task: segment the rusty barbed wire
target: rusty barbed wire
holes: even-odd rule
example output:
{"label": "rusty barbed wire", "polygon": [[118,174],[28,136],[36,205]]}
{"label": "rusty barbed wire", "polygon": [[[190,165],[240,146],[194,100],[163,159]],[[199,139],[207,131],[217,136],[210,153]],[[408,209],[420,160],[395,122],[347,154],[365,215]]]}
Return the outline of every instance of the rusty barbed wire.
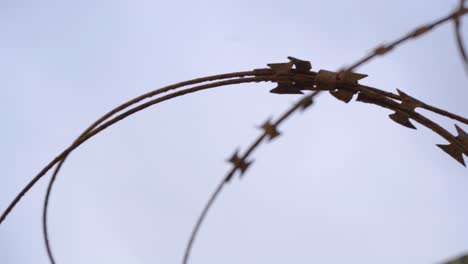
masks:
{"label": "rusty barbed wire", "polygon": [[[97,120],[80,135],[75,141],[48,164],[28,183],[14,199],[0,217],[1,225],[14,207],[29,190],[50,170],[55,166],[54,172],[49,183],[44,201],[43,214],[43,232],[48,255],[51,263],[55,263],[48,237],[47,220],[47,210],[53,185],[62,166],[69,154],[87,140],[125,118],[158,103],[178,97],[183,95],[221,86],[252,82],[274,82],[278,85],[269,92],[281,94],[301,94],[305,91],[314,91],[299,100],[275,122],[268,120],[261,125],[263,132],[242,156],[237,150],[228,161],[232,164],[232,169],[226,175],[209,200],[197,222],[184,255],[184,263],[187,263],[195,237],[209,210],[226,183],[230,182],[234,174],[238,171],[241,177],[252,163],[246,159],[265,139],[271,140],[281,135],[277,128],[284,121],[300,109],[304,110],[312,105],[314,98],[323,91],[328,91],[336,98],[347,103],[353,99],[354,95],[358,95],[356,101],[375,104],[395,111],[390,117],[393,121],[410,128],[415,128],[409,118],[427,127],[443,137],[451,144],[438,146],[455,159],[464,165],[463,154],[468,156],[468,134],[455,124],[458,134],[454,136],[446,130],[422,115],[415,112],[415,108],[422,108],[467,124],[468,119],[426,104],[398,90],[398,95],[380,90],[376,88],[360,85],[357,81],[367,76],[351,72],[353,70],[377,56],[382,55],[410,39],[416,38],[426,33],[447,21],[453,20],[455,25],[455,32],[460,53],[466,65],[466,55],[460,35],[460,17],[468,13],[468,9],[463,6],[464,1],[462,0],[458,9],[449,15],[430,24],[417,29],[388,45],[382,45],[375,49],[373,53],[366,56],[348,68],[337,72],[326,71],[312,72],[310,62],[291,57],[289,63],[280,63],[268,64],[269,68],[250,71],[224,74],[200,78],[168,86],[139,96],[119,106]],[[208,84],[200,85],[169,94],[149,101],[132,108],[110,119],[114,115],[150,97],[186,86],[198,84],[204,82],[214,82]]]}
{"label": "rusty barbed wire", "polygon": [[[312,102],[312,98],[322,91],[327,90],[336,98],[346,103],[350,102],[356,93],[358,94],[357,101],[375,104],[396,111],[389,116],[392,120],[404,126],[415,129],[409,119],[409,117],[435,132],[449,141],[450,145],[436,145],[464,166],[463,154],[468,155],[468,135],[459,127],[455,125],[458,133],[456,137],[429,119],[414,111],[418,106],[425,109],[468,124],[467,119],[444,110],[427,105],[413,98],[398,90],[399,95],[397,95],[374,88],[359,85],[357,81],[364,78],[368,75],[353,73],[355,69],[374,58],[385,54],[408,40],[422,36],[441,24],[451,20],[458,21],[460,17],[468,12],[462,3],[458,9],[446,16],[427,25],[418,28],[389,44],[379,46],[370,54],[362,58],[350,66],[337,72],[333,72],[322,70],[317,73],[314,83],[301,87],[308,90],[313,87],[318,90],[311,95],[306,95],[283,114],[276,124],[277,125],[292,115],[305,99],[308,107]],[[239,169],[241,177],[250,163],[246,164],[245,160],[253,150],[259,146],[261,142],[266,136],[265,131],[248,149],[242,157],[237,157],[237,150],[234,157],[229,160],[233,167],[221,181],[203,208],[190,235],[184,254],[182,263],[187,264],[196,237],[210,209],[222,191],[226,183],[230,181],[235,171]],[[291,57],[287,58],[291,61],[287,63],[273,63],[268,65],[280,78],[286,76],[296,63],[296,71],[310,70],[311,63]],[[302,93],[299,85],[294,82],[283,80],[278,82],[278,86],[269,92],[280,94],[295,94]],[[401,100],[400,105],[391,99]],[[463,46],[459,49],[463,52]]]}
{"label": "rusty barbed wire", "polygon": [[[182,263],[187,264],[196,237],[210,209],[222,191],[225,184],[230,182],[235,172],[239,171],[239,177],[244,174],[253,161],[246,160],[253,151],[258,147],[265,138],[273,139],[280,135],[276,127],[287,119],[298,109],[305,109],[312,105],[314,97],[323,91],[328,91],[336,98],[346,103],[350,102],[354,95],[358,93],[357,101],[375,104],[396,111],[389,116],[392,120],[409,128],[416,129],[409,120],[410,118],[425,126],[449,141],[451,145],[437,145],[463,165],[465,165],[461,154],[468,155],[468,135],[460,128],[456,126],[459,135],[455,137],[446,130],[429,119],[413,111],[418,107],[424,108],[428,110],[462,122],[468,125],[468,120],[462,117],[428,105],[398,90],[399,95],[394,94],[371,87],[359,85],[357,81],[365,77],[365,75],[349,72],[341,72],[341,79],[336,78],[340,73],[323,70],[313,74],[316,80],[310,79],[310,86],[299,88],[295,81],[287,81],[286,77],[292,72],[293,60],[299,60],[292,57],[288,57],[291,61],[287,63],[267,64],[273,69],[278,69],[277,75],[279,79],[277,87],[269,92],[282,94],[287,93],[296,94],[305,90],[314,90],[313,93],[302,98],[287,111],[273,125],[268,119],[261,127],[264,131],[250,146],[243,155],[239,155],[239,150],[235,151],[232,157],[228,160],[232,165],[231,170],[223,177],[201,212],[191,233],[184,255]],[[285,67],[290,67],[290,72],[285,71]],[[395,99],[402,103],[394,102]]]}

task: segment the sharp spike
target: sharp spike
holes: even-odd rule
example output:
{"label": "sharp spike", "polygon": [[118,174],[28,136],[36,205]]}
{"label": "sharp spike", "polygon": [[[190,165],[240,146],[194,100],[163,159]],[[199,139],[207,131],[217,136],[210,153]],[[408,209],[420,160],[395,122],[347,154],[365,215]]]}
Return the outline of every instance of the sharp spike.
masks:
{"label": "sharp spike", "polygon": [[312,69],[312,65],[311,64],[309,61],[302,60],[289,56],[288,58],[295,66],[296,70],[300,73],[308,73]]}
{"label": "sharp spike", "polygon": [[[234,167],[240,171],[240,176],[241,176],[245,173],[248,168],[252,163],[252,161],[250,161],[246,162],[243,158],[240,158],[238,154],[238,150],[236,150],[232,156],[228,161],[228,162],[232,163]],[[231,179],[229,178],[230,179],[226,179],[226,183],[227,182]]]}
{"label": "sharp spike", "polygon": [[275,138],[282,134],[277,130],[276,126],[272,125],[270,121],[271,120],[267,120],[260,128],[262,128],[265,132],[268,137],[269,142],[270,141]]}
{"label": "sharp spike", "polygon": [[354,95],[354,92],[349,91],[345,90],[339,90],[335,91],[330,91],[330,95],[331,94],[336,98],[346,103],[350,102],[352,99]]}
{"label": "sharp spike", "polygon": [[456,137],[460,142],[463,146],[463,153],[468,156],[468,134],[461,128],[457,125],[455,124],[456,129],[458,133],[458,136]]}
{"label": "sharp spike", "polygon": [[451,144],[447,145],[437,144],[437,146],[456,160],[466,167],[466,165],[462,156],[463,150],[462,150],[455,146]]}
{"label": "sharp spike", "polygon": [[290,82],[278,82],[278,86],[271,90],[270,89],[270,93],[283,94],[303,94],[303,92],[299,89],[297,87],[293,87],[292,83]]}
{"label": "sharp spike", "polygon": [[417,129],[416,128],[410,121],[409,118],[406,114],[397,111],[393,114],[389,115],[390,118],[397,123],[409,128],[413,129]]}
{"label": "sharp spike", "polygon": [[346,82],[355,83],[360,80],[367,77],[369,75],[356,73],[352,72],[346,71],[345,72],[341,72],[339,75],[340,79],[341,79]]}
{"label": "sharp spike", "polygon": [[266,64],[273,70],[274,70],[276,74],[289,74],[292,68],[293,64],[293,62],[288,62],[290,63],[274,63]]}
{"label": "sharp spike", "polygon": [[457,125],[455,124],[456,129],[458,133],[458,134],[457,138],[462,141],[467,141],[468,139],[468,133],[467,133],[461,128]]}
{"label": "sharp spike", "polygon": [[308,96],[304,98],[301,103],[300,109],[303,111],[307,108],[313,104],[313,98],[310,96]]}

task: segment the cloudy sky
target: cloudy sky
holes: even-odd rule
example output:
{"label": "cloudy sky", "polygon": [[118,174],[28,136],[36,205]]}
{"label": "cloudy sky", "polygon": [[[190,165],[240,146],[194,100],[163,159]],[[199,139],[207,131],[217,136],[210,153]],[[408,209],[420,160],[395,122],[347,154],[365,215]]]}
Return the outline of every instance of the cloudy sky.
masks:
{"label": "cloudy sky", "polygon": [[[0,0],[0,76],[2,128],[0,134],[2,175],[0,179],[0,212],[4,209],[23,186],[97,118],[122,102],[159,87],[196,77],[265,67],[266,63],[285,62],[288,55],[312,61],[313,70],[336,70],[355,61],[380,44],[388,42],[422,24],[448,14],[457,6],[457,0],[373,1],[267,1],[237,0],[215,1],[64,1]],[[468,251],[468,171],[434,145],[447,142],[419,124],[414,131],[398,125],[386,117],[393,112],[357,102],[344,104],[324,92],[306,113],[294,116],[280,127],[284,135],[253,154],[255,162],[242,180],[234,179],[213,207],[193,249],[191,263],[434,263]],[[86,143],[71,155],[56,183],[50,206],[50,236],[57,263],[180,263],[191,228],[209,195],[230,167],[225,161],[237,147],[244,150],[261,132],[256,128],[269,117],[277,117],[300,97],[269,94],[272,83],[230,86],[186,96],[153,107],[121,122]],[[360,82],[389,91],[400,89],[417,98],[466,117],[468,113],[468,84],[455,44],[452,24],[447,24],[425,36],[363,66],[357,70],[370,76]],[[48,178],[48,174],[21,202],[0,227],[0,263],[48,263],[41,230],[41,208]],[[454,133],[453,121],[422,111]],[[466,40],[468,29],[466,24],[463,29]]]}

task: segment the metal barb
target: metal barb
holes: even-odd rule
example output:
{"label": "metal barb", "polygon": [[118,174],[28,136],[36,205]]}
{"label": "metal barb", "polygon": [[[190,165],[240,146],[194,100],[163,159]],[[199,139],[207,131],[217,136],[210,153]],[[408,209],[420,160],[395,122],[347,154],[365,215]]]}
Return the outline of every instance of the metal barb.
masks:
{"label": "metal barb", "polygon": [[293,63],[297,72],[300,73],[306,74],[309,73],[312,68],[310,61],[301,60],[290,56],[286,57]]}
{"label": "metal barb", "polygon": [[[252,161],[247,162],[243,159],[245,158],[240,158],[238,154],[238,150],[237,149],[228,161],[229,162],[233,164],[236,169],[240,171],[240,175],[242,178],[242,176],[246,171],[248,168],[252,163]],[[232,177],[232,174],[230,177],[226,178],[225,182],[229,182]]]}
{"label": "metal barb", "polygon": [[352,99],[355,93],[355,92],[347,90],[338,90],[334,91],[330,91],[330,94],[336,98],[346,103],[349,103]]}
{"label": "metal barb", "polygon": [[461,143],[456,145],[452,143],[447,145],[438,144],[437,146],[439,147],[448,154],[463,165],[463,166],[467,166],[466,165],[463,158],[464,153],[467,157],[468,155],[468,134],[462,129],[459,126],[455,125],[458,134],[459,135],[455,138]]}
{"label": "metal barb", "polygon": [[410,116],[404,112],[400,111],[396,111],[395,113],[389,115],[389,118],[395,122],[408,128],[415,129],[417,129],[411,122],[409,119]]}
{"label": "metal barb", "polygon": [[347,71],[339,72],[335,72],[324,70],[320,70],[317,74],[315,81],[317,88],[321,90],[329,90],[331,95],[340,100],[346,103],[350,102],[356,92],[355,90],[350,90],[350,88],[357,86],[360,79],[367,77],[367,75]]}
{"label": "metal barb", "polygon": [[438,144],[436,145],[456,160],[466,167],[462,154],[463,153],[463,149],[455,145],[451,144],[446,145]]}
{"label": "metal barb", "polygon": [[402,101],[400,105],[401,110],[396,110],[395,113],[389,115],[390,119],[399,124],[412,129],[416,129],[416,127],[412,124],[410,120],[409,121],[410,116],[407,112],[414,112],[415,108],[420,107],[424,104],[417,100],[398,89],[397,90],[397,91],[400,96]]}
{"label": "metal barb", "polygon": [[281,94],[303,94],[303,93],[300,89],[300,88],[294,86],[294,83],[291,81],[278,81],[277,83],[277,87],[273,88],[275,89],[270,90],[270,93]]}
{"label": "metal barb", "polygon": [[290,63],[273,63],[267,64],[274,72],[275,70],[275,74],[289,74],[291,71],[293,64],[293,62],[288,62]]}
{"label": "metal barb", "polygon": [[268,137],[268,141],[270,141],[277,137],[281,135],[281,134],[277,129],[275,125],[271,124],[270,120],[268,120],[259,128],[262,128],[265,132],[265,133]]}
{"label": "metal barb", "polygon": [[313,104],[314,101],[313,100],[312,96],[308,96],[306,97],[301,101],[301,105],[300,107],[301,111],[304,111]]}

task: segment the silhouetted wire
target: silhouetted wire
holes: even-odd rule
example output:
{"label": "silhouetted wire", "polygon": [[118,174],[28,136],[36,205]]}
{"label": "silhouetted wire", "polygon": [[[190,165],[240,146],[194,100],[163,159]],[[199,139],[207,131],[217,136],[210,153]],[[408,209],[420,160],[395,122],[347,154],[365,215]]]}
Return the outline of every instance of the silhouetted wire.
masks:
{"label": "silhouetted wire", "polygon": [[[386,46],[382,45],[375,49],[374,52],[364,57],[345,69],[338,72],[337,79],[339,79],[341,74],[345,72],[351,72],[369,61],[378,55],[383,55],[392,49],[411,39],[425,34],[434,28],[446,22],[466,14],[468,10],[461,7],[454,12],[425,26],[420,27],[398,39]],[[187,264],[196,238],[201,227],[210,209],[223,189],[227,179],[230,179],[238,167],[234,166],[223,179],[217,187],[205,205],[194,226],[190,234],[190,237],[185,250],[182,263]],[[424,125],[454,144],[459,144],[456,138],[447,131],[422,115],[415,112],[406,113],[419,123]],[[452,114],[444,110],[433,107],[423,103],[424,108],[455,119],[467,123],[467,119],[457,115]],[[394,99],[402,99],[397,95],[393,94],[374,88],[359,85],[362,91],[369,93],[386,94],[384,95]],[[401,109],[396,102],[386,98],[388,100],[384,103],[377,101],[368,103],[373,103],[394,110],[406,111]],[[255,147],[259,146],[260,142],[265,138],[266,134],[264,132],[249,149],[246,153],[249,154]],[[283,116],[285,119],[294,113],[294,112],[300,104],[294,104],[294,106],[287,110]],[[301,102],[310,95],[306,95],[297,102]],[[248,155],[244,155],[240,160],[244,160]]]}
{"label": "silhouetted wire", "polygon": [[462,6],[451,13],[429,24],[420,27],[412,31],[387,45],[381,45],[374,49],[372,53],[362,58],[350,66],[345,69],[340,71],[352,71],[354,70],[368,61],[379,55],[383,55],[397,46],[413,38],[417,38],[425,34],[434,28],[448,21],[457,19],[463,16],[468,13],[468,9]]}
{"label": "silhouetted wire", "polygon": [[458,9],[460,13],[460,15],[455,17],[454,20],[454,27],[457,44],[458,49],[460,54],[462,58],[462,62],[464,63],[464,67],[467,74],[468,74],[468,58],[464,45],[461,33],[461,25],[460,18],[463,13],[464,6],[465,0],[460,0],[459,3],[459,7]]}
{"label": "silhouetted wire", "polygon": [[431,130],[438,134],[445,139],[450,142],[457,145],[459,144],[458,140],[448,131],[429,119],[422,115],[416,112],[408,112],[397,103],[392,100],[385,98],[379,98],[379,100],[365,101],[363,102],[375,104],[382,107],[397,111],[401,111],[406,113],[412,119]]}
{"label": "silhouetted wire", "polygon": [[[110,117],[126,108],[143,100],[158,94],[162,93],[185,86],[192,85],[198,83],[211,81],[219,79],[233,78],[236,77],[252,76],[258,74],[252,71],[246,71],[248,72],[243,72],[224,74],[217,75],[200,78],[178,83],[155,90],[135,98],[119,106],[103,116],[93,123],[85,132],[89,132],[98,125]],[[57,156],[48,164],[25,186],[15,197],[13,201],[9,204],[7,208],[0,217],[0,226],[11,211],[20,200],[36,183],[42,176],[46,173],[58,162],[68,155],[67,149],[61,153]],[[79,137],[83,136],[88,133],[84,133]]]}
{"label": "silhouetted wire", "polygon": [[[135,113],[157,103],[186,94],[199,91],[204,89],[213,88],[218,86],[241,83],[247,82],[270,81],[275,81],[273,76],[271,80],[267,77],[253,77],[251,78],[235,79],[222,82],[218,82],[205,85],[198,86],[168,95],[162,97],[148,102],[137,107],[131,109],[96,128],[94,128],[107,118],[116,113],[118,109],[122,109],[129,106],[134,101],[145,99],[142,97],[132,100],[106,115],[106,116],[100,119],[91,126],[68,148],[58,156],[42,170],[40,174],[33,179],[23,191],[20,195],[24,195],[28,189],[32,187],[34,183],[59,161],[60,161],[49,184],[44,202],[43,221],[43,233],[49,259],[50,259],[51,263],[55,263],[48,236],[47,221],[47,211],[50,194],[55,179],[65,159],[71,151],[79,146],[88,139],[115,123],[134,113]],[[17,196],[14,202],[2,216],[2,220],[6,218],[6,217],[13,207],[22,196]],[[146,96],[168,91],[167,87],[154,92],[146,94]],[[231,76],[236,75],[245,75],[245,73],[240,74],[227,74]],[[176,85],[173,85],[169,87],[173,90]],[[184,82],[182,84],[186,84],[189,82]],[[210,79],[208,78],[200,78],[203,79]]]}
{"label": "silhouetted wire", "polygon": [[[432,106],[421,101],[417,101],[422,105],[419,107],[438,114],[458,121],[468,125],[468,118],[466,118],[461,116],[442,109],[437,107]],[[357,86],[357,91],[370,92],[380,95],[388,97],[394,99],[402,101],[402,97],[396,94],[395,94],[372,87],[359,84],[358,88]]]}
{"label": "silhouetted wire", "polygon": [[[270,80],[264,76],[231,80],[198,86],[158,98],[131,109],[124,113],[115,117],[103,124],[101,123],[124,109],[145,99],[164,92],[184,86],[191,85],[198,83],[228,78],[241,78],[245,76],[258,76],[258,72],[249,71],[243,72],[218,75],[200,78],[168,86],[145,94],[129,101],[116,108],[93,123],[75,142],[41,170],[23,189],[16,197],[0,217],[0,224],[4,221],[7,216],[22,197],[31,187],[55,165],[58,163],[48,186],[44,202],[43,221],[43,228],[46,246],[49,258],[55,264],[49,241],[47,227],[47,209],[53,184],[67,156],[75,149],[87,140],[113,124],[125,118],[154,104],[186,94],[214,87],[225,85],[257,81],[275,81],[273,76]],[[460,53],[466,63],[466,54],[461,41],[459,18],[468,13],[468,9],[463,7],[463,1],[460,1],[460,6],[455,12],[428,25],[419,28],[386,46],[383,45],[375,49],[373,53],[363,58],[345,70],[341,70],[338,75],[345,71],[351,71],[362,65],[378,55],[383,55],[395,47],[412,38],[418,37],[426,33],[435,27],[447,21],[453,19],[456,25],[456,35]],[[198,221],[190,239],[189,244],[184,255],[184,264],[188,261],[189,253],[198,231],[206,215],[214,201],[221,191],[225,181],[218,187],[209,201]],[[416,113],[408,113],[412,118],[418,122],[428,127],[445,138],[450,142],[455,141],[453,136],[447,131],[428,119],[421,115]],[[447,111],[424,104],[421,107],[457,120],[462,122],[467,123],[467,119],[451,113]],[[394,110],[399,108],[398,104],[391,100],[384,102],[380,99],[376,101],[367,101],[371,103]],[[369,87],[359,86],[365,89],[360,92],[377,92],[391,98],[401,100],[400,96],[373,88]],[[248,156],[261,142],[266,137],[265,132],[251,147],[244,155],[242,160]],[[289,116],[297,109],[298,105],[296,105],[284,114],[277,122],[278,125]],[[228,173],[229,179],[239,167],[233,167],[231,175]],[[299,101],[301,101],[311,95],[308,95]],[[319,91],[313,93],[314,97]]]}

